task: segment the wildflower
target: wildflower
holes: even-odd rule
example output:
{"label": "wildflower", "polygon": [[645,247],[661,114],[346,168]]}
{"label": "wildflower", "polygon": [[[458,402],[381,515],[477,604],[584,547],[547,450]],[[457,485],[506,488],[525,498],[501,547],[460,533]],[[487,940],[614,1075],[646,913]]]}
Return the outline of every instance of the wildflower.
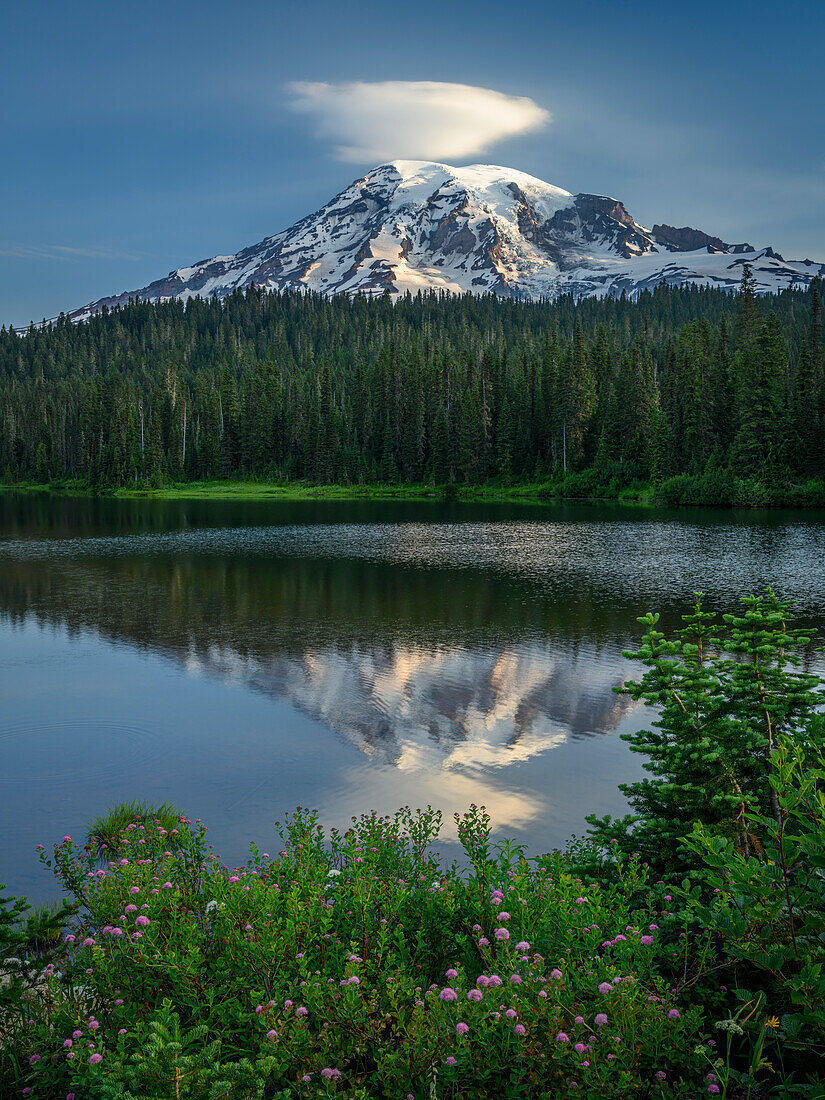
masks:
{"label": "wildflower", "polygon": [[97,1064],[102,1061],[102,1055],[98,1053],[95,1053],[90,1056],[89,1060],[89,1064],[93,1065]]}
{"label": "wildflower", "polygon": [[514,1009],[510,1008],[505,1011],[505,1017],[509,1019],[513,1019],[517,1018],[517,1013]]}
{"label": "wildflower", "polygon": [[63,1044],[64,1049],[69,1048],[71,1048],[73,1044],[73,1040],[71,1039],[66,1039]]}
{"label": "wildflower", "polygon": [[516,950],[525,952],[530,950],[530,944],[525,941],[521,941],[516,944]]}
{"label": "wildflower", "polygon": [[739,1024],[732,1018],[715,1022],[715,1028],[737,1035],[741,1035],[745,1033]]}
{"label": "wildflower", "polygon": [[41,1060],[41,1055],[35,1054],[30,1057],[29,1062],[30,1065],[34,1065]]}
{"label": "wildflower", "polygon": [[601,1027],[607,1024],[608,1020],[607,1016],[603,1013],[600,1013],[595,1016],[594,1022],[597,1027]]}
{"label": "wildflower", "polygon": [[296,1010],[296,1016],[303,1017],[308,1015],[308,1009],[303,1006],[299,1006]]}
{"label": "wildflower", "polygon": [[455,969],[451,968],[446,971],[445,976],[450,980],[454,979],[458,977],[458,973]]}
{"label": "wildflower", "polygon": [[522,978],[517,974],[512,974],[510,977],[511,984],[522,984]]}
{"label": "wildflower", "polygon": [[122,1028],[118,1030],[118,1035],[123,1035],[127,1033],[127,1030],[124,1028]]}
{"label": "wildflower", "polygon": [[137,911],[137,905],[131,904],[126,905],[124,909],[124,913],[128,914]]}
{"label": "wildflower", "polygon": [[360,985],[360,979],[356,976],[352,976],[347,980],[347,984],[352,985]]}
{"label": "wildflower", "polygon": [[459,1022],[456,1026],[455,1031],[460,1036],[466,1035],[470,1030],[467,1024],[463,1022]]}
{"label": "wildflower", "polygon": [[509,940],[510,934],[508,930],[504,928],[498,928],[495,932],[495,940],[500,942],[504,941]]}
{"label": "wildflower", "polygon": [[439,997],[442,1002],[450,1002],[458,999],[458,995],[455,990],[450,987],[446,987],[440,991]]}
{"label": "wildflower", "polygon": [[563,1032],[559,1032],[556,1037],[556,1041],[561,1042],[569,1042],[569,1036]]}
{"label": "wildflower", "polygon": [[445,1060],[445,1064],[451,1066],[456,1065],[456,1059],[452,1056],[448,1056]]}
{"label": "wildflower", "polygon": [[603,982],[599,984],[598,990],[601,994],[605,995],[611,992],[613,987],[612,987],[611,983]]}
{"label": "wildflower", "polygon": [[648,935],[643,935],[640,939],[640,944],[646,946],[650,946],[653,942],[653,937]]}
{"label": "wildflower", "polygon": [[95,945],[95,940],[91,937],[87,937],[82,944],[83,947],[90,947]]}
{"label": "wildflower", "polygon": [[481,1001],[483,997],[481,990],[476,989],[472,989],[468,991],[467,996],[468,1000],[476,1003]]}
{"label": "wildflower", "polygon": [[82,1030],[75,1030],[73,1033],[72,1037],[75,1039],[81,1038],[83,1034]]}
{"label": "wildflower", "polygon": [[551,971],[550,977],[554,980],[562,980],[562,972],[557,967]]}
{"label": "wildflower", "polygon": [[515,1034],[522,1037],[526,1035],[526,1027],[521,1024],[517,1024],[514,1029]]}
{"label": "wildflower", "polygon": [[503,911],[498,913],[497,918],[500,921],[508,921],[510,918],[510,913]]}
{"label": "wildflower", "polygon": [[479,947],[485,947],[490,945],[490,940],[485,937],[481,937],[478,942]]}
{"label": "wildflower", "polygon": [[779,1019],[775,1016],[770,1016],[765,1021],[765,1026],[775,1029],[779,1027],[780,1023]]}
{"label": "wildflower", "polygon": [[321,1076],[327,1079],[337,1079],[341,1077],[341,1072],[337,1068],[325,1067],[321,1071]]}
{"label": "wildflower", "polygon": [[65,835],[62,840],[62,843],[69,843],[72,841],[72,837],[69,835]]}
{"label": "wildflower", "polygon": [[150,925],[150,919],[144,914],[139,914],[135,919],[135,925],[140,927],[144,927]]}
{"label": "wildflower", "polygon": [[266,1039],[273,1040],[277,1038],[277,1031],[271,1030],[266,1033]]}
{"label": "wildflower", "polygon": [[720,1094],[720,1089],[718,1085],[714,1083],[709,1083],[707,1092],[713,1094]]}
{"label": "wildflower", "polygon": [[574,1047],[574,1049],[577,1053],[582,1054],[585,1052],[585,1046],[582,1042],[577,1042]]}
{"label": "wildflower", "polygon": [[[681,1018],[681,1014],[678,1009],[673,1008],[667,1013],[668,1019],[677,1020]],[[739,1033],[742,1034],[741,1029],[739,1029]]]}
{"label": "wildflower", "polygon": [[656,1076],[658,1080],[663,1081],[666,1079],[666,1074],[664,1070],[660,1070],[656,1072]]}
{"label": "wildflower", "polygon": [[137,885],[133,885],[129,890],[130,895],[138,894],[140,890],[140,889]]}

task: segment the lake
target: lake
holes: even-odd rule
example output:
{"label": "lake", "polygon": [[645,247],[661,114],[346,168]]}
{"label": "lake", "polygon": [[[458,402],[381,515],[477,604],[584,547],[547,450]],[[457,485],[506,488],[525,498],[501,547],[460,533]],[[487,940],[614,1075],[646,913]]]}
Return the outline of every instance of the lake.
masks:
{"label": "lake", "polygon": [[[445,811],[443,854],[453,857],[452,813],[475,801],[489,807],[498,835],[515,837],[537,854],[584,830],[586,813],[626,812],[617,784],[640,776],[642,762],[618,736],[650,722],[651,714],[613,691],[635,668],[621,656],[641,636],[637,616],[655,609],[670,628],[701,588],[714,610],[733,611],[739,596],[771,584],[784,597],[796,599],[800,622],[825,629],[825,514],[660,511],[639,508],[372,502],[172,502],[5,496],[0,504],[0,883],[40,901],[55,891],[33,852],[37,842],[49,847],[66,832],[82,837],[88,819],[119,799],[169,800],[210,826],[210,840],[226,862],[242,862],[252,840],[275,851],[273,822],[297,805],[317,807],[325,824],[341,826],[362,810],[431,804]],[[821,654],[810,654],[810,666],[824,672]]]}

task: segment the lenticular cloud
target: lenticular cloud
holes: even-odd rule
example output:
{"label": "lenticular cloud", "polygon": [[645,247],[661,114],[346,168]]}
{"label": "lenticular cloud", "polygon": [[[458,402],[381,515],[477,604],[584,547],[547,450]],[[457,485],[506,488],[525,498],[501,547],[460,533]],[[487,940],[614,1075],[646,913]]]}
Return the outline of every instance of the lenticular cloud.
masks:
{"label": "lenticular cloud", "polygon": [[399,157],[414,159],[441,160],[466,157],[482,151],[501,139],[538,129],[550,121],[551,115],[529,98],[512,96],[489,89],[453,83],[388,81],[371,83],[361,82],[334,84],[319,82],[297,82],[289,85],[293,108],[314,117],[318,137],[333,141],[338,159],[358,163],[374,163]]}

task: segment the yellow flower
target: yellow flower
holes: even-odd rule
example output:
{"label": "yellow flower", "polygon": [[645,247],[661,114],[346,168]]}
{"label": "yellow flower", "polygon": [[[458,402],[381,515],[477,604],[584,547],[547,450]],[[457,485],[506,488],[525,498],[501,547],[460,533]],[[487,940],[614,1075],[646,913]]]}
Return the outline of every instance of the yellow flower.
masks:
{"label": "yellow flower", "polygon": [[780,1024],[779,1019],[775,1016],[771,1016],[766,1019],[765,1024],[766,1027],[775,1028],[779,1028]]}

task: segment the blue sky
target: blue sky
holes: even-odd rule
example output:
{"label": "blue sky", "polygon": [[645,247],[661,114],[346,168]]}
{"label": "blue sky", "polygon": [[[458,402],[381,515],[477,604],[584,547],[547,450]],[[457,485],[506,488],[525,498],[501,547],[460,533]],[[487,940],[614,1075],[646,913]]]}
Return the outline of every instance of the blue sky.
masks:
{"label": "blue sky", "polygon": [[340,160],[333,135],[319,136],[319,119],[289,106],[291,82],[439,81],[472,85],[531,100],[553,116],[547,125],[500,141],[476,155],[454,158],[459,164],[481,161],[514,166],[568,190],[610,194],[622,200],[639,222],[696,226],[730,240],[772,245],[788,257],[825,259],[825,127],[822,116],[825,7],[815,2],[628,2],[593,0],[510,4],[478,2],[375,3],[371,0],[218,2],[35,2],[6,9],[3,26],[4,63],[0,72],[0,322],[23,324],[111,293],[139,287],[175,267],[251,244],[315,209],[374,163]]}

